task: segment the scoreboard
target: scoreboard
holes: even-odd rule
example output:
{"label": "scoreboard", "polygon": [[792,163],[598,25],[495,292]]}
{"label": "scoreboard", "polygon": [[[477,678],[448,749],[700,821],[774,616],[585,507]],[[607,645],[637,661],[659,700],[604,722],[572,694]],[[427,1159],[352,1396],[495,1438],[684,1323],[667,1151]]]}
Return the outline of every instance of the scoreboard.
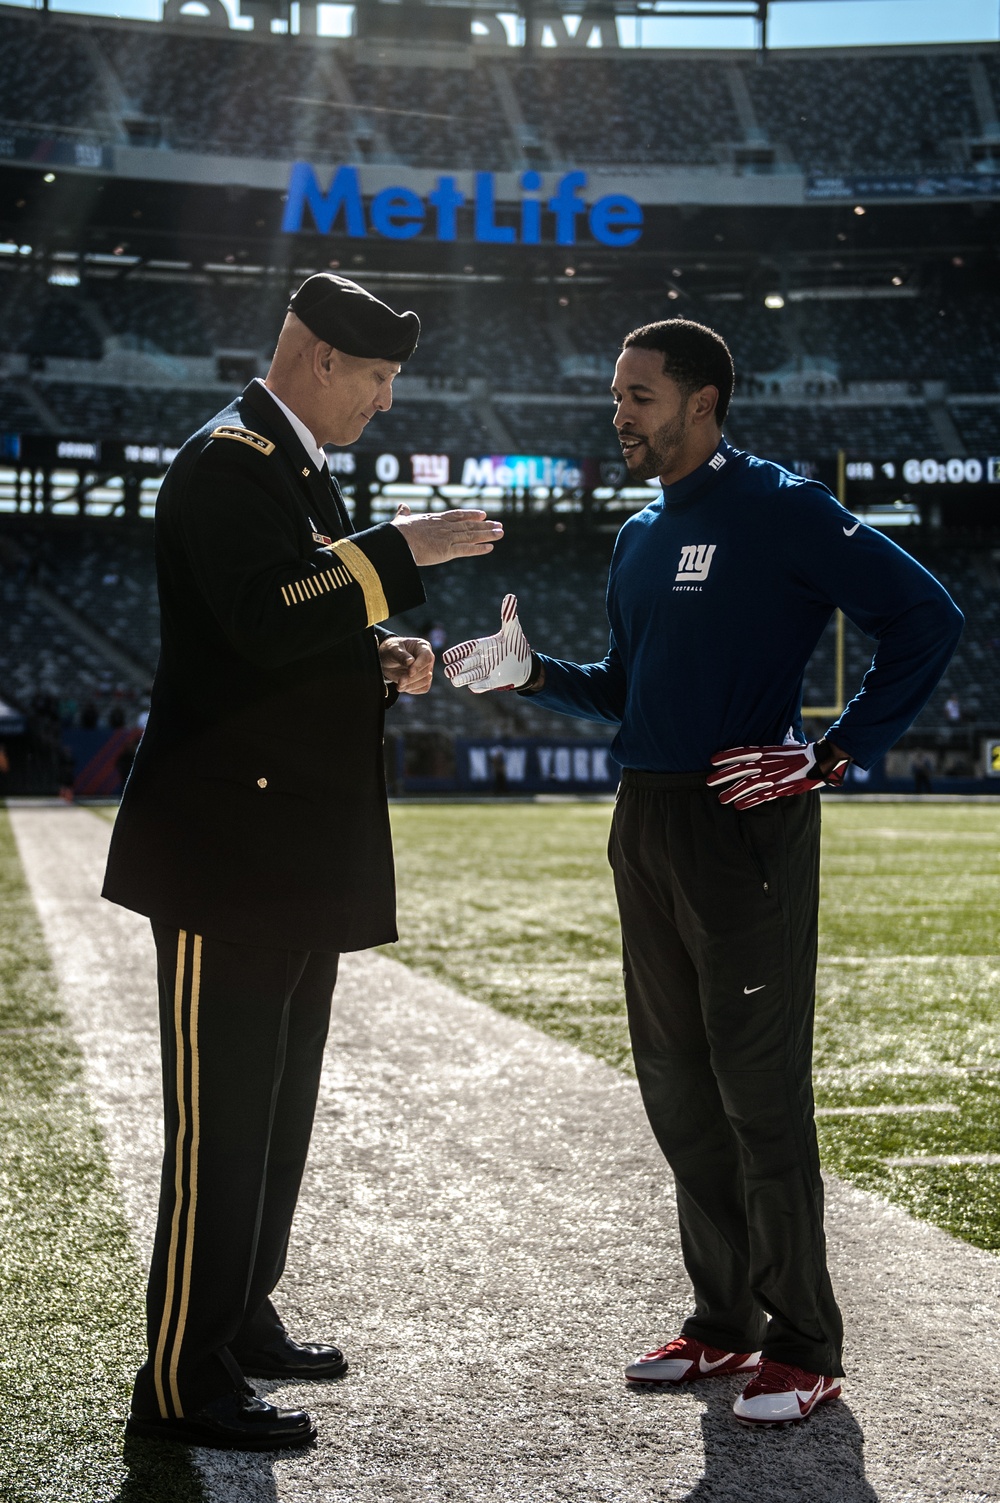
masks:
{"label": "scoreboard", "polygon": [[[576,492],[600,489],[621,490],[629,481],[622,459],[551,455],[421,453],[340,449],[329,449],[330,469],[347,489],[358,484],[374,490],[391,485],[439,488],[457,487],[472,493],[492,491],[508,494],[538,490]],[[13,467],[38,467],[113,474],[136,469],[146,474],[163,473],[179,451],[177,446],[103,439],[0,433],[0,463]]]}
{"label": "scoreboard", "polygon": [[919,488],[989,484],[1000,484],[1000,456],[957,456],[945,460],[929,457],[911,457],[903,459],[851,459],[846,462],[846,480],[852,482],[898,485],[902,483],[909,487]]}
{"label": "scoreboard", "polygon": [[[329,464],[346,492],[364,506],[382,494],[387,500],[413,490],[440,496],[452,504],[469,499],[534,497],[541,501],[584,496],[616,505],[644,505],[658,489],[658,482],[632,483],[622,458],[554,454],[481,454],[361,449],[329,449]],[[946,458],[921,455],[795,459],[773,455],[796,473],[826,483],[854,511],[870,510],[869,520],[880,526],[878,515],[894,508],[897,521],[930,518],[991,523],[1000,495],[1000,454],[980,453]],[[123,476],[133,486],[162,475],[179,450],[175,445],[65,435],[27,435],[0,432],[0,467],[50,475],[59,470],[95,477]]]}

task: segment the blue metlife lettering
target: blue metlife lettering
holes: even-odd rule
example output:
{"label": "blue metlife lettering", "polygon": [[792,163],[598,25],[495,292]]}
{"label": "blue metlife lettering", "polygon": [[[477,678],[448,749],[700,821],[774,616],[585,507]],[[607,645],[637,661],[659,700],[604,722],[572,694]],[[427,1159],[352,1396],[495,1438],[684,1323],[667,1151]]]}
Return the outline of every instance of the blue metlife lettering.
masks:
{"label": "blue metlife lettering", "polygon": [[[408,186],[387,186],[371,198],[367,221],[357,167],[342,165],[334,172],[328,190],[324,192],[312,165],[298,161],[292,168],[281,227],[284,233],[302,232],[307,208],[319,233],[329,235],[340,220],[350,238],[366,238],[370,230],[387,239],[408,240],[422,233],[431,221],[435,240],[448,242],[458,239],[458,210],[467,204],[467,195],[459,189],[454,176],[442,175],[424,199]],[[553,243],[569,247],[577,243],[578,222],[584,218],[594,239],[613,248],[634,244],[642,234],[643,210],[635,200],[622,194],[608,194],[588,206],[581,195],[587,184],[587,173],[577,170],[562,175],[548,200],[541,199],[542,176],[530,169],[520,179],[522,197],[518,211],[498,219],[495,173],[477,171],[471,204],[474,239],[479,243],[539,245],[543,240],[543,209],[552,216]]]}

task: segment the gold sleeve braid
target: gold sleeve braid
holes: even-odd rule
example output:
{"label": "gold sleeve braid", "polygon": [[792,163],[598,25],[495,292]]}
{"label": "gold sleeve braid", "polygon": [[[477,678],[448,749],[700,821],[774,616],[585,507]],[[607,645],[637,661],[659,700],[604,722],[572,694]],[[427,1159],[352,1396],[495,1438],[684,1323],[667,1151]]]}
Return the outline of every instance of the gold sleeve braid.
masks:
{"label": "gold sleeve braid", "polygon": [[335,554],[361,588],[364,596],[369,627],[388,619],[390,612],[379,575],[368,557],[358,546],[348,539],[342,539],[328,545],[328,551]]}
{"label": "gold sleeve braid", "polygon": [[285,606],[293,606],[321,596],[353,582],[353,576],[344,568],[333,564],[330,568],[317,574],[309,574],[299,580],[280,587]]}

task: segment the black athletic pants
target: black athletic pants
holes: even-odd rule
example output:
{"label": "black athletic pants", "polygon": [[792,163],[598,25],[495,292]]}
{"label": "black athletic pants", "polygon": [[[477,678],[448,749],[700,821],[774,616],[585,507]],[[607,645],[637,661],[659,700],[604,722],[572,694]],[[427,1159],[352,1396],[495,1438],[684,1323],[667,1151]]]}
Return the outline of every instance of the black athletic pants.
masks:
{"label": "black athletic pants", "polygon": [[148,1357],[136,1380],[132,1412],[143,1416],[186,1417],[243,1380],[229,1347],[250,1351],[281,1325],[269,1297],[281,1275],[313,1121],[338,960],[337,954],[233,945],[153,923],[157,952],[166,1134],[158,1219],[147,1295]]}
{"label": "black athletic pants", "polygon": [[702,776],[624,772],[609,847],[622,923],[625,989],[636,1072],[649,1121],[674,1174],[684,1261],[695,1288],[695,1310],[683,1332],[722,1350],[751,1351],[825,1375],[841,1375],[842,1323],[826,1266],[822,1185],[814,1123],[811,1066],[817,939],[820,800],[817,793],[781,798],[744,813],[722,806]]}

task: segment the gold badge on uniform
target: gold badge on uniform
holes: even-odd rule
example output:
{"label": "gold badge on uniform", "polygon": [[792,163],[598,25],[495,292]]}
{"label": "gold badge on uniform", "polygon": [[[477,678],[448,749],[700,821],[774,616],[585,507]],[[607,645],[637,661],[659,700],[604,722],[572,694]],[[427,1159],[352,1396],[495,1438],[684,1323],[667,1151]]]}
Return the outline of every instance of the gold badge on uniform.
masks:
{"label": "gold badge on uniform", "polygon": [[275,443],[263,436],[242,426],[234,425],[222,425],[213,430],[210,437],[214,439],[219,438],[231,439],[249,446],[264,455],[268,456],[275,450]]}

